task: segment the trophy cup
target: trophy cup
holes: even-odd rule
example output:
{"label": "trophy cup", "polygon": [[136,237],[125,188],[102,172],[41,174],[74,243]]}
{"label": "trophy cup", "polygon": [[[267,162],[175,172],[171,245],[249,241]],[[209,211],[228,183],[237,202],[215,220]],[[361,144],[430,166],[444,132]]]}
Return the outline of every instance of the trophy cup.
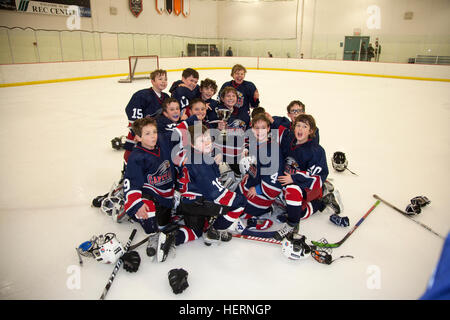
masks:
{"label": "trophy cup", "polygon": [[[216,113],[220,121],[221,120],[227,122],[231,115],[231,111],[228,109],[222,109],[216,108]],[[225,128],[221,130],[222,137],[226,135],[226,128]]]}

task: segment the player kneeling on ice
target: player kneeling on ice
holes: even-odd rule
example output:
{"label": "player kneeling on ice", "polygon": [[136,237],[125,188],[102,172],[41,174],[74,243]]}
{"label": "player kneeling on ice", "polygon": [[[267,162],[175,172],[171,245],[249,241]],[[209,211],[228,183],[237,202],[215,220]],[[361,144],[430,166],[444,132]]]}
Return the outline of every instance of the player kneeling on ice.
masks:
{"label": "player kneeling on ice", "polygon": [[184,240],[181,234],[177,237],[176,244],[180,244],[188,241],[197,239],[202,236],[206,245],[210,245],[222,241],[231,241],[232,235],[227,230],[236,220],[242,213],[247,201],[244,196],[231,191],[225,188],[219,180],[220,176],[219,168],[216,162],[220,160],[212,155],[213,150],[210,132],[206,126],[198,124],[188,127],[190,139],[190,147],[187,151],[181,170],[182,174],[179,180],[181,198],[179,208],[180,214],[184,216],[185,225],[180,228],[184,233]]}
{"label": "player kneeling on ice", "polygon": [[316,128],[316,124],[314,118],[310,115],[302,114],[295,118],[293,125],[294,131],[289,133],[282,143],[283,153],[286,158],[285,175],[277,177],[283,187],[283,194],[286,201],[287,216],[287,220],[283,226],[273,237],[280,241],[291,232],[298,234],[300,220],[304,220],[308,218],[317,211],[331,211],[330,220],[337,225],[345,227],[349,225],[349,221],[347,217],[340,217],[342,205],[338,196],[331,192],[323,196],[323,183],[326,179],[329,173],[324,149],[318,143],[314,141],[314,136]]}

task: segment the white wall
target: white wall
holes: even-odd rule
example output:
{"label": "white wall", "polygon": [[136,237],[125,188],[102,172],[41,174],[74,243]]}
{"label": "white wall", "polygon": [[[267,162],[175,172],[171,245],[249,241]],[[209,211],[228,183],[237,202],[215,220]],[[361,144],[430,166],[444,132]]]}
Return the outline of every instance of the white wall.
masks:
{"label": "white wall", "polygon": [[[339,49],[339,42],[344,41],[344,37],[353,35],[353,28],[361,28],[361,35],[372,37],[369,41],[374,42],[375,37],[379,37],[382,45],[382,61],[389,62],[407,62],[408,57],[414,57],[418,54],[445,55],[450,55],[450,1],[446,0],[344,0],[305,0],[316,2],[314,17],[314,36],[311,56],[324,59],[327,53],[336,53],[338,59],[342,59],[342,49]],[[380,7],[381,29],[370,29],[367,24],[370,14],[366,11],[372,4]],[[407,10],[413,12],[413,20],[404,20],[404,14]]]}
{"label": "white wall", "polygon": [[[81,18],[81,26],[83,30],[106,32],[124,32],[174,35],[201,38],[225,38],[223,47],[236,46],[235,54],[246,55],[260,55],[269,50],[279,57],[285,57],[289,52],[292,57],[299,56],[300,50],[306,58],[342,59],[342,49],[339,45],[346,35],[353,35],[353,28],[360,28],[362,35],[370,35],[371,41],[378,36],[383,47],[381,61],[388,62],[407,62],[408,58],[420,54],[450,55],[450,0],[284,0],[278,1],[190,0],[191,14],[187,17],[156,13],[154,0],[143,0],[144,10],[137,19],[130,13],[127,0],[91,0],[92,18]],[[0,9],[0,25],[59,30],[67,30],[66,18],[53,16],[12,12]],[[367,8],[372,5],[377,5],[381,11],[381,29],[369,29],[366,24],[368,17]],[[403,16],[406,11],[412,11],[414,15],[412,20],[404,20]],[[122,55],[113,52],[102,58],[109,59]],[[110,6],[117,8],[117,15],[110,15]],[[255,41],[242,41],[232,42],[238,39],[252,39]],[[258,43],[255,39],[265,39],[266,43]],[[180,43],[173,45],[180,52]],[[7,39],[2,33],[0,37]]]}
{"label": "white wall", "polygon": [[218,20],[219,24],[218,33],[218,37],[230,38],[253,39],[271,39],[296,38],[296,24],[297,4],[297,0],[287,0],[283,1],[257,1],[251,2],[229,1],[218,1]]}
{"label": "white wall", "polygon": [[[81,18],[81,30],[108,32],[123,32],[157,34],[169,34],[182,36],[199,37],[217,37],[217,1],[212,1],[190,0],[191,14],[185,18],[181,13],[178,17],[174,14],[169,15],[166,13],[160,15],[156,10],[154,0],[143,0],[143,12],[137,18],[130,12],[129,5],[127,0],[91,0],[91,6],[92,18]],[[67,30],[66,22],[67,18],[63,17],[0,10],[0,17],[1,25],[11,27],[29,27],[38,29]],[[117,7],[117,15],[110,15],[110,7]]]}

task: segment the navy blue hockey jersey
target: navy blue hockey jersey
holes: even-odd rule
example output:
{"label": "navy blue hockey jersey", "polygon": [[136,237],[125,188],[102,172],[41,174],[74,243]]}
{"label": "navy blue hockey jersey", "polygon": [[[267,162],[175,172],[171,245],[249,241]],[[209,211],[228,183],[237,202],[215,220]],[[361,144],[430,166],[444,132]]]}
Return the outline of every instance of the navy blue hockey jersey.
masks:
{"label": "navy blue hockey jersey", "polygon": [[166,141],[162,138],[158,137],[157,145],[151,150],[144,147],[138,142],[129,156],[124,178],[125,206],[125,210],[128,215],[134,216],[139,209],[143,204],[143,194],[149,194],[161,205],[169,208],[173,207],[174,181],[175,174],[173,166],[170,160],[170,149]]}
{"label": "navy blue hockey jersey", "polygon": [[[217,152],[222,153],[224,157],[224,162],[231,164],[232,163],[238,163],[242,154],[244,148],[245,140],[245,133],[248,127],[247,123],[244,119],[250,120],[248,114],[242,109],[234,108],[231,117],[227,120],[226,136],[221,136],[217,131],[214,141],[214,148],[216,148]],[[221,104],[216,108],[216,112],[220,109],[227,109],[227,107]]]}
{"label": "navy blue hockey jersey", "polygon": [[254,158],[255,164],[250,166],[248,173],[248,177],[244,178],[240,185],[241,192],[245,194],[251,187],[255,187],[257,194],[255,197],[249,200],[253,206],[264,209],[270,206],[275,198],[279,195],[282,189],[282,185],[278,180],[279,176],[284,175],[284,161],[276,137],[274,140],[270,135],[268,141],[261,143],[256,143],[256,138],[251,134],[248,140],[249,140],[247,147],[249,151],[249,156]]}
{"label": "navy blue hockey jersey", "polygon": [[221,92],[225,87],[230,86],[234,87],[237,90],[238,96],[236,107],[241,108],[242,107],[248,111],[252,108],[259,106],[259,99],[255,100],[254,95],[257,88],[252,82],[244,80],[241,84],[237,84],[233,79],[223,84],[220,90],[219,89],[218,97],[220,97]]}
{"label": "navy blue hockey jersey", "polygon": [[[298,145],[294,136],[291,132],[285,141],[286,154],[285,155],[285,171],[292,175],[291,176],[295,184],[299,186],[303,189],[310,189],[316,197],[321,191],[322,185],[329,173],[325,151],[321,146],[312,140],[309,140],[302,144]],[[320,181],[316,179],[320,177]]]}
{"label": "navy blue hockey jersey", "polygon": [[131,128],[132,125],[135,120],[149,116],[155,117],[161,113],[162,109],[162,104],[165,99],[170,96],[162,91],[160,98],[157,93],[151,88],[140,90],[134,93],[131,98],[125,109],[128,120],[129,133],[126,140],[124,147],[126,150],[131,151],[136,143],[134,140],[134,133]]}
{"label": "navy blue hockey jersey", "polygon": [[[190,103],[193,99],[201,97],[200,90],[199,92],[199,87],[198,84],[194,90],[190,90],[189,88],[183,86],[179,86],[173,91],[172,96],[174,98],[180,103],[180,109],[182,115],[183,111],[188,107]],[[190,116],[189,112],[187,115]]]}
{"label": "navy blue hockey jersey", "polygon": [[201,198],[208,200],[217,204],[229,207],[244,207],[247,202],[246,198],[242,195],[231,191],[225,188],[219,181],[220,173],[217,165],[211,155],[205,154],[201,154],[192,147],[182,168],[182,174],[179,180],[181,197],[181,201],[186,202],[192,202]]}
{"label": "navy blue hockey jersey", "polygon": [[[292,127],[292,123],[289,118],[286,117],[274,116],[272,117],[274,121],[271,125],[272,130],[273,129],[277,129],[281,127],[281,126],[291,130],[292,131],[295,129]],[[319,144],[319,128],[316,127],[315,137],[313,139],[315,142]]]}

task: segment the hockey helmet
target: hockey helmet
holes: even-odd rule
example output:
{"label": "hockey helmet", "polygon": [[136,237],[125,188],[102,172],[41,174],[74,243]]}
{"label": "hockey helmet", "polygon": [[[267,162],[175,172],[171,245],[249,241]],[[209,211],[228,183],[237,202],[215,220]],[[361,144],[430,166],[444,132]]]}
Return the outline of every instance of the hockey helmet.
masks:
{"label": "hockey helmet", "polygon": [[93,252],[94,258],[98,261],[107,264],[113,264],[124,254],[124,250],[121,244],[117,239],[114,233],[108,233],[103,236],[99,236],[98,241],[98,249],[94,249]]}
{"label": "hockey helmet", "polygon": [[283,239],[281,244],[282,246],[282,251],[285,256],[290,259],[295,260],[304,259],[310,256],[311,252],[310,246],[305,243],[306,237],[302,236],[299,238],[295,238],[295,234],[291,232]]}
{"label": "hockey helmet", "polygon": [[115,233],[106,233],[108,234],[97,236],[93,236],[90,241],[86,241],[79,246],[77,250],[80,254],[86,257],[92,257],[101,263],[110,264],[116,263],[119,258],[123,255],[124,251],[123,247],[116,237]]}
{"label": "hockey helmet", "polygon": [[334,153],[332,159],[332,165],[335,170],[341,172],[345,170],[347,168],[348,162],[346,158],[345,153],[338,151]]}
{"label": "hockey helmet", "polygon": [[126,136],[119,136],[121,137],[116,137],[111,140],[112,148],[118,150],[123,149],[125,144],[126,138]]}
{"label": "hockey helmet", "polygon": [[124,199],[120,196],[109,196],[102,200],[101,205],[101,211],[107,215],[110,216],[114,216],[112,217],[119,215],[123,212],[124,208]]}
{"label": "hockey helmet", "polygon": [[[241,173],[241,174],[245,174],[249,172],[252,167],[256,167],[256,158],[253,156],[245,156],[247,157],[242,157],[242,158],[239,162],[239,169]],[[256,170],[251,170],[254,171]]]}

